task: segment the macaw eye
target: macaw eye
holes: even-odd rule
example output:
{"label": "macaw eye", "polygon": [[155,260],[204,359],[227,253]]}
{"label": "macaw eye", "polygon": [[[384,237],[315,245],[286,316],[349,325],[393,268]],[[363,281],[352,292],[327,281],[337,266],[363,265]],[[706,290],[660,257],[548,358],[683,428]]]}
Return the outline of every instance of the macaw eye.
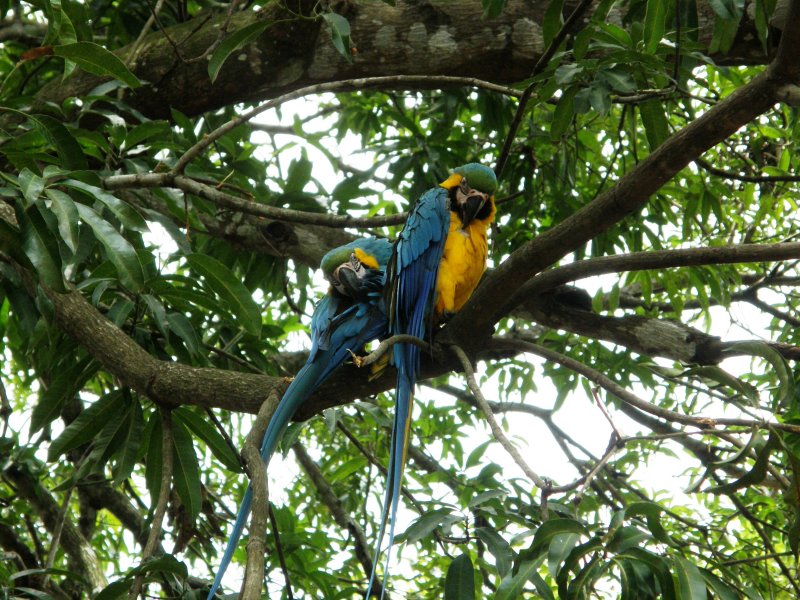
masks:
{"label": "macaw eye", "polygon": [[461,192],[466,195],[470,190],[470,188],[465,177],[462,177],[461,182],[460,180],[459,187]]}
{"label": "macaw eye", "polygon": [[350,258],[350,263],[353,268],[356,272],[359,272],[363,267],[363,265],[353,252]]}

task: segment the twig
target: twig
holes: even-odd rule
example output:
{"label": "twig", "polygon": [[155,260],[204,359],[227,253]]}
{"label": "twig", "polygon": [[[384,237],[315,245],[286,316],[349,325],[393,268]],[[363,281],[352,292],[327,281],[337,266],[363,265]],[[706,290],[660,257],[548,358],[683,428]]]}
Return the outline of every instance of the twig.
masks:
{"label": "twig", "polygon": [[236,457],[242,467],[243,471],[247,472],[247,468],[244,460],[241,454],[238,450],[226,428],[222,424],[215,414],[210,408],[206,407],[205,412],[208,417],[214,425],[217,430],[226,442],[226,444]]}
{"label": "twig", "polygon": [[222,42],[226,34],[232,18],[233,13],[237,6],[240,0],[232,0],[228,8],[226,18],[222,25],[220,26],[217,37],[202,54],[184,61],[188,63],[192,63],[202,61],[212,54],[219,46]]}
{"label": "twig", "polygon": [[[142,553],[140,564],[152,556],[158,545],[162,529],[163,520],[165,515],[169,498],[172,478],[173,462],[173,437],[172,432],[171,409],[161,407],[160,412],[162,424],[162,469],[159,496],[151,525],[150,533]],[[143,590],[144,575],[139,575],[135,579],[129,593],[129,600],[135,600]]]}
{"label": "twig", "polygon": [[[151,13],[137,38],[133,44],[128,65],[131,70],[135,69],[140,54],[143,47],[143,43],[144,39],[148,34],[155,21],[155,16],[162,10],[165,0],[158,0],[156,6],[151,9]],[[169,39],[167,33],[164,32],[166,38]]]}
{"label": "twig", "polygon": [[300,442],[295,442],[292,448],[299,463],[306,472],[321,498],[324,504],[328,507],[335,522],[341,527],[349,532],[353,539],[356,555],[367,577],[372,573],[373,565],[371,554],[363,529],[357,524],[344,508],[329,482],[325,478],[319,467],[308,454]]}
{"label": "twig", "polygon": [[283,289],[284,297],[290,309],[297,315],[301,317],[308,316],[296,303],[292,297],[291,292],[289,288],[289,278],[285,276],[283,283]]}
{"label": "twig", "polygon": [[[59,545],[61,536],[66,518],[68,508],[75,485],[74,482],[67,490],[58,514],[56,523],[51,536],[51,544],[44,567],[45,571],[52,568]],[[44,576],[43,583],[45,586],[49,583],[50,573],[46,572]]]}
{"label": "twig", "polygon": [[794,433],[800,433],[800,426],[791,424],[750,419],[701,417],[686,415],[654,405],[639,398],[598,371],[576,360],[532,342],[495,336],[492,341],[492,347],[499,349],[515,349],[520,351],[532,353],[562,365],[580,374],[601,387],[623,402],[640,410],[668,421],[676,422],[697,427],[701,429],[712,429],[721,425],[725,426],[748,427],[762,429],[777,429]]}
{"label": "twig", "polygon": [[9,419],[13,411],[10,402],[6,389],[1,378],[0,381],[0,417],[3,421],[3,433],[1,437],[6,437],[9,425]]}
{"label": "twig", "polygon": [[[548,47],[538,60],[533,69],[530,77],[534,79],[540,73],[544,70],[575,23],[592,4],[594,0],[582,0],[566,20]],[[515,138],[525,112],[526,106],[538,82],[532,81],[521,94],[518,106],[511,123],[495,167],[495,174],[500,178],[509,157],[511,146]]]}
{"label": "twig", "polygon": [[464,370],[468,385],[486,419],[495,438],[534,484],[542,490],[546,489],[550,486],[528,466],[518,451],[508,439],[495,418],[476,381],[474,370],[467,355],[459,346],[451,345],[451,349],[460,362]]}
{"label": "twig", "polygon": [[622,440],[622,436],[617,428],[614,423],[605,407],[601,401],[599,397],[598,391],[596,387],[591,389],[591,394],[596,404],[610,425],[617,440]]}
{"label": "twig", "polygon": [[458,85],[475,87],[492,90],[512,96],[518,96],[520,91],[474,78],[449,76],[404,75],[369,77],[327,82],[304,87],[270,100],[229,121],[205,136],[185,152],[176,162],[172,169],[172,173],[177,174],[183,173],[187,165],[211,144],[232,129],[252,119],[256,116],[288,101],[309,95],[327,92],[339,92],[365,88],[428,84]]}
{"label": "twig", "polygon": [[268,504],[268,513],[274,539],[275,539],[276,550],[282,572],[284,576],[285,584],[285,589],[288,600],[295,600],[292,592],[290,576],[281,541],[278,524],[273,506],[270,501]]}
{"label": "twig", "polygon": [[796,182],[800,181],[800,176],[793,175],[777,176],[768,176],[744,175],[721,169],[715,167],[710,163],[699,157],[693,161],[705,170],[717,176],[733,180],[745,182],[763,183],[772,182]]}
{"label": "twig", "polygon": [[346,215],[336,215],[299,211],[260,204],[234,196],[185,176],[168,173],[148,173],[111,176],[103,180],[103,186],[109,190],[133,188],[174,187],[214,202],[217,206],[257,216],[293,223],[341,228],[352,227],[378,227],[404,223],[407,217],[406,213],[373,217],[354,217]]}
{"label": "twig", "polygon": [[353,354],[353,360],[357,367],[363,367],[368,366],[378,361],[380,357],[387,353],[390,348],[396,344],[401,343],[405,343],[415,345],[425,349],[430,349],[430,344],[422,339],[412,335],[404,334],[398,334],[380,342],[376,349],[371,352],[367,355],[362,357]]}
{"label": "twig", "polygon": [[679,267],[718,264],[730,264],[784,260],[800,258],[800,243],[796,242],[773,244],[743,244],[720,247],[711,247],[638,252],[592,258],[563,265],[538,274],[517,290],[511,301],[517,303],[531,295],[538,294],[569,282],[602,274]]}

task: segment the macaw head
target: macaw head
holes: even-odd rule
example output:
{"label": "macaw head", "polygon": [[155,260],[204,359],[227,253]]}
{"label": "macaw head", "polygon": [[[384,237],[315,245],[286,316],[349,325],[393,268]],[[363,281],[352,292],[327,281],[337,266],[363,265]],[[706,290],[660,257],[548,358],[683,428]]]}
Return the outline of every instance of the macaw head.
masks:
{"label": "macaw head", "polygon": [[451,209],[459,215],[463,227],[467,227],[474,219],[491,221],[495,212],[494,199],[494,193],[497,187],[497,179],[493,170],[479,163],[468,163],[468,164],[455,168],[450,175],[440,186],[450,191],[451,203]]}
{"label": "macaw head", "polygon": [[339,294],[358,300],[365,300],[370,293],[381,292],[385,270],[393,248],[388,240],[375,238],[362,238],[329,251],[322,259],[321,268],[325,277]]}

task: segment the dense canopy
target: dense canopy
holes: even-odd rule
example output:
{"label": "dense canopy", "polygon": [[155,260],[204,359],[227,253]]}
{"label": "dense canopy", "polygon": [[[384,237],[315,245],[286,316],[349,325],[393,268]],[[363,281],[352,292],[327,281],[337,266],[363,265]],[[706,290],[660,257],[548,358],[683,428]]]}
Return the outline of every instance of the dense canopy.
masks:
{"label": "dense canopy", "polygon": [[[254,461],[248,458],[289,380],[306,358],[310,314],[323,289],[314,273],[324,253],[363,234],[395,238],[414,199],[464,162],[481,162],[499,173],[497,225],[492,232],[489,270],[469,303],[437,332],[425,357],[416,400],[395,565],[387,582],[386,598],[775,598],[800,596],[797,560],[800,525],[800,410],[794,381],[800,357],[797,218],[800,81],[800,2],[796,0],[466,0],[393,1],[230,0],[10,0],[0,2],[0,347],[0,597],[70,598],[205,597]],[[363,598],[372,564],[391,428],[393,368],[372,379],[368,369],[346,364],[302,407],[269,471],[272,511],[256,506],[259,522],[234,558],[249,570],[246,598]],[[242,579],[236,571],[225,582],[228,594]]]}

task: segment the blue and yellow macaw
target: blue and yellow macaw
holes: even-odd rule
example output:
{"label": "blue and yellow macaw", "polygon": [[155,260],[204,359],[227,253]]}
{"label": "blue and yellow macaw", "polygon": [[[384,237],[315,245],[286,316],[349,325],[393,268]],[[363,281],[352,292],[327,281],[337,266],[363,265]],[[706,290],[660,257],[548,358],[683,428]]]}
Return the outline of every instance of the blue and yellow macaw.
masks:
{"label": "blue and yellow macaw", "polygon": [[[383,289],[386,267],[392,252],[392,245],[385,239],[363,238],[330,251],[322,258],[321,269],[332,287],[315,308],[311,321],[312,347],[307,361],[289,385],[269,423],[262,442],[260,453],[266,467],[292,417],[307,398],[354,352],[360,351],[366,343],[387,333],[388,320],[383,307]],[[252,503],[252,488],[248,486],[217,574],[208,595],[208,600],[214,597],[240,539]]]}
{"label": "blue and yellow macaw", "polygon": [[[488,251],[487,234],[495,214],[494,193],[498,185],[495,174],[490,168],[477,163],[471,163],[455,169],[441,185],[424,193],[414,206],[396,243],[387,272],[386,292],[390,334],[409,334],[422,339],[429,338],[433,324],[460,310],[473,292],[485,270]],[[398,344],[393,347],[393,361],[397,369],[396,402],[384,505],[367,597],[371,594],[387,518],[389,523],[389,545],[382,589],[384,591],[392,546],[403,471],[409,439],[413,392],[420,365],[420,348],[414,345]]]}

